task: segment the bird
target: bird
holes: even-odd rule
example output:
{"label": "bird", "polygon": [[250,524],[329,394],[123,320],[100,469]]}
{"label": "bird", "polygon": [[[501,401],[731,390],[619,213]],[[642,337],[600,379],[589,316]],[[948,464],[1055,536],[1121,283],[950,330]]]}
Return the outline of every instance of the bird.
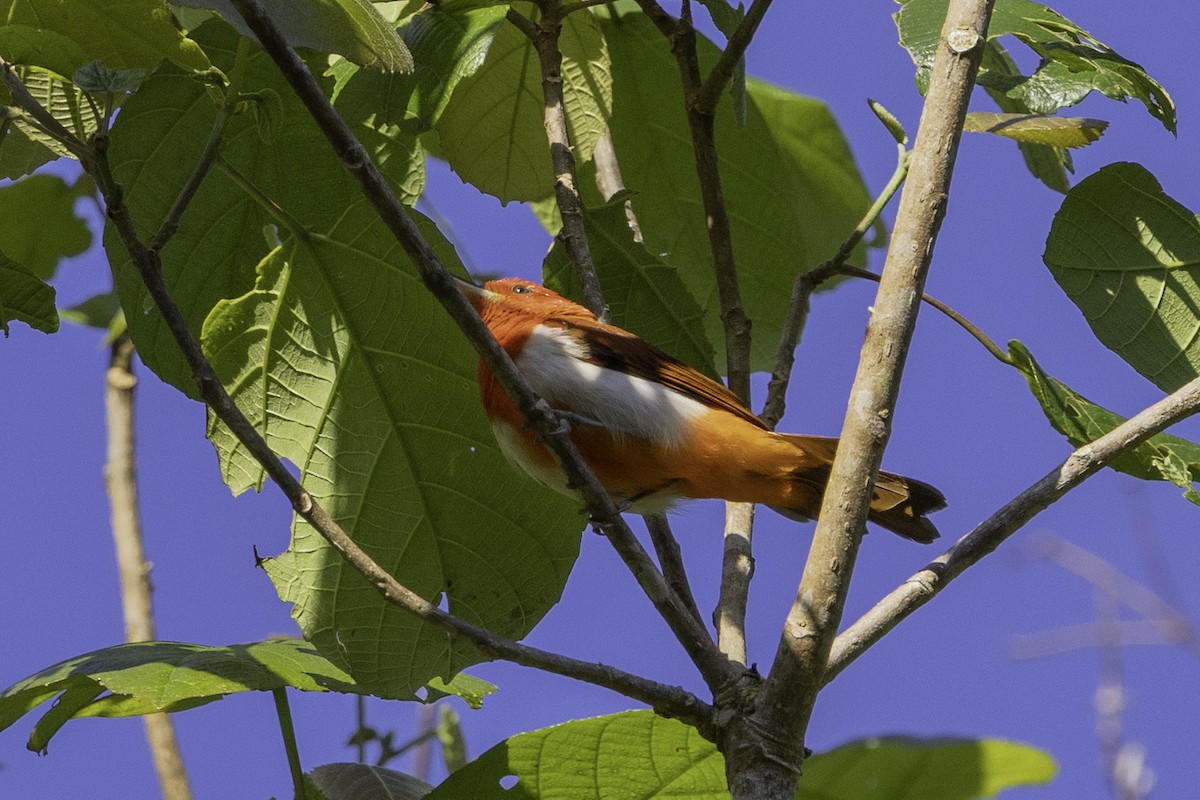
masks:
{"label": "bird", "polygon": [[[581,456],[622,511],[645,514],[665,512],[683,500],[710,498],[764,504],[792,519],[807,521],[817,517],[838,442],[836,438],[773,432],[726,387],[627,330],[600,321],[590,310],[537,283],[515,277],[488,281],[482,287],[456,278],[458,289],[472,305],[534,392],[571,421],[570,436]],[[519,411],[482,358],[478,368],[481,402],[499,446],[509,461],[541,483],[569,497],[580,499],[551,453]],[[907,539],[929,544],[940,534],[925,515],[945,507],[945,496],[930,484],[880,470],[867,519]]]}

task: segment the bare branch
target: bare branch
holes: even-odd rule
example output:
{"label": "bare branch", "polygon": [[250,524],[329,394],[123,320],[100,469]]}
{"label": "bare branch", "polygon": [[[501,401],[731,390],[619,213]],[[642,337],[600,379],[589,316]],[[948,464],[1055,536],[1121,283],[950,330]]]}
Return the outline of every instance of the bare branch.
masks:
{"label": "bare branch", "polygon": [[505,17],[530,39],[538,56],[541,70],[544,101],[544,122],[555,180],[555,194],[564,228],[559,235],[565,243],[583,292],[584,304],[599,318],[607,318],[607,311],[587,240],[583,217],[583,206],[579,192],[575,160],[569,135],[565,106],[562,72],[562,53],[559,45],[563,13],[559,0],[541,0],[542,17],[536,24],[511,7]]}
{"label": "bare branch", "polygon": [[755,506],[749,503],[730,503],[726,504],[726,516],[723,543],[722,573],[718,603],[714,613],[714,623],[717,629],[719,649],[728,657],[739,664],[746,665],[748,661],[745,631],[745,623],[749,590],[754,571],[754,559],[752,553],[752,538]]}
{"label": "bare branch", "polygon": [[819,515],[816,531],[795,601],[787,619],[770,675],[759,698],[759,722],[784,734],[770,755],[744,752],[747,781],[731,785],[735,797],[751,795],[753,781],[772,771],[775,782],[784,780],[781,764],[798,764],[802,758],[804,737],[841,616],[863,530],[873,482],[886,444],[903,365],[916,320],[923,284],[942,217],[964,116],[981,54],[991,5],[990,0],[952,0],[941,35],[907,181],[900,202],[895,230],[849,401],[841,439]]}
{"label": "bare branch", "polygon": [[928,565],[891,592],[839,636],[833,646],[824,678],[827,683],[903,620],[942,591],[946,585],[999,546],[1008,537],[1044,509],[1116,458],[1160,431],[1200,410],[1200,378],[1197,378],[1091,443],[1076,450],[1064,462],[992,515]]}
{"label": "bare branch", "polygon": [[[110,503],[112,530],[117,562],[125,627],[125,640],[129,642],[156,640],[149,564],[146,559],[142,535],[136,468],[134,405],[137,381],[132,362],[134,348],[127,335],[122,335],[112,344],[105,394],[107,438],[107,462],[103,471]],[[193,796],[172,721],[167,713],[144,715],[143,721],[151,754],[164,798],[168,800],[190,800]]]}
{"label": "bare branch", "polygon": [[674,536],[667,518],[663,513],[643,516],[663,573],[668,582],[700,624],[704,624],[694,597],[685,568],[680,547],[677,540]]}

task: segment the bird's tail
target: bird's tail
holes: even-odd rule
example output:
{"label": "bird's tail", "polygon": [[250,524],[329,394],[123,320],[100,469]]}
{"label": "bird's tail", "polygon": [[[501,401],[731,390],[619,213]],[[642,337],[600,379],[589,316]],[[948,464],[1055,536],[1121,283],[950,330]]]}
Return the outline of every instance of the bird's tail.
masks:
{"label": "bird's tail", "polygon": [[[922,543],[930,543],[940,536],[936,528],[925,516],[946,506],[946,501],[941,492],[929,484],[886,471],[880,471],[875,482],[873,497],[869,505],[868,520],[906,538]],[[791,518],[814,519],[820,507],[838,440],[831,438],[780,434],[789,443],[803,451],[802,465],[789,470],[789,486],[786,503],[770,503],[773,509]]]}

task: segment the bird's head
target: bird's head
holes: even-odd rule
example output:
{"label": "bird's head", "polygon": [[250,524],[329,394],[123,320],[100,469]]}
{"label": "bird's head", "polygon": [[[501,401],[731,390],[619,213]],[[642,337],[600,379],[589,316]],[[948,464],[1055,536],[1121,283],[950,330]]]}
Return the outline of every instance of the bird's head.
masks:
{"label": "bird's head", "polygon": [[596,316],[582,306],[567,299],[553,291],[528,280],[511,277],[487,282],[482,288],[458,279],[457,284],[460,291],[472,304],[490,328],[499,319],[525,316],[539,319],[560,318],[594,320]]}

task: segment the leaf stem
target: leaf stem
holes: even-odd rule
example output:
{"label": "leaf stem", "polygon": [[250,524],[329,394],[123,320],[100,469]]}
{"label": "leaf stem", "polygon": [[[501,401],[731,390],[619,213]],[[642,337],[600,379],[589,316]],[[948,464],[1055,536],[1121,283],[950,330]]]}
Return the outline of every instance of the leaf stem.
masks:
{"label": "leaf stem", "polygon": [[760,416],[772,430],[777,426],[786,411],[786,394],[795,360],[795,352],[800,340],[810,308],[811,293],[821,284],[836,274],[854,249],[874,225],[907,176],[910,163],[910,154],[903,143],[898,143],[897,163],[887,183],[851,233],[842,243],[833,257],[815,268],[797,275],[793,285],[792,293],[775,357],[766,400]]}
{"label": "leaf stem", "polygon": [[285,687],[272,689],[275,705],[294,788],[296,800],[307,800],[306,783],[298,749],[293,720]]}

